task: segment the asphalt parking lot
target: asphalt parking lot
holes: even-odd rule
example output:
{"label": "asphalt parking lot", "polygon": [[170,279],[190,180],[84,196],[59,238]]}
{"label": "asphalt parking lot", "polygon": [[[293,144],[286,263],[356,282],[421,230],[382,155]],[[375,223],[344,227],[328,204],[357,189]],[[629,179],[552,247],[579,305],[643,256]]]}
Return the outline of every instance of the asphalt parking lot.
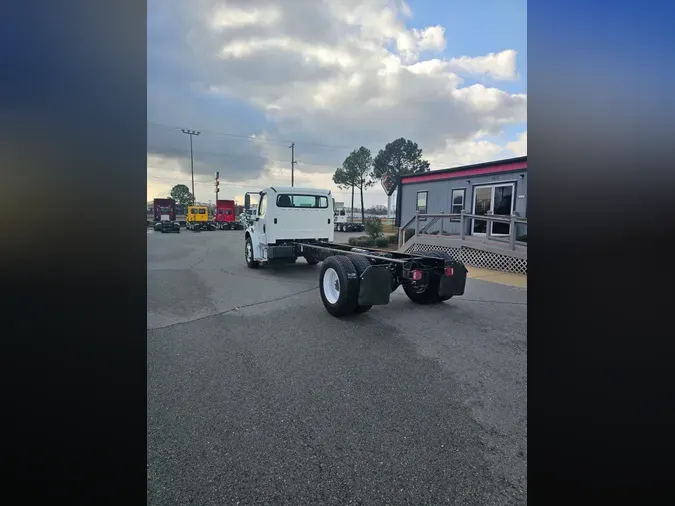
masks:
{"label": "asphalt parking lot", "polygon": [[250,270],[245,265],[243,231],[186,232],[178,234],[147,233],[148,271],[147,367],[148,395],[148,505],[390,504],[441,505],[527,504],[527,290],[469,278],[465,295],[436,306],[416,306],[398,289],[388,306],[374,307],[370,312],[343,320],[332,317],[323,309],[318,290],[318,266],[309,266],[301,258],[296,265]]}

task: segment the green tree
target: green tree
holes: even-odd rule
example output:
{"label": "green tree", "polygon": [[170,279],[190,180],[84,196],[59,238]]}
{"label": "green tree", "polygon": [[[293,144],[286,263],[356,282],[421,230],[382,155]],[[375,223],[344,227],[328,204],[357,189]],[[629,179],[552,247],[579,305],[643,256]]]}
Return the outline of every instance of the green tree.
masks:
{"label": "green tree", "polygon": [[422,151],[419,147],[418,144],[404,138],[400,138],[386,145],[384,149],[379,151],[378,155],[374,158],[372,178],[377,179],[381,179],[386,173],[390,173],[395,177],[409,174],[420,173],[429,171],[430,163],[422,158]]}
{"label": "green tree", "polygon": [[386,206],[378,204],[373,206],[366,211],[370,214],[378,215],[386,215],[388,210]]}
{"label": "green tree", "polygon": [[363,198],[364,190],[374,185],[375,181],[371,177],[371,173],[373,166],[373,159],[370,150],[362,146],[358,149],[351,152],[343,163],[343,167],[350,176],[354,186],[360,190],[361,211],[362,217],[362,223],[365,223],[365,210]]}
{"label": "green tree", "polygon": [[177,204],[182,204],[188,206],[194,205],[194,196],[190,192],[189,187],[183,184],[178,184],[172,188],[170,193],[170,197],[174,199]]}
{"label": "green tree", "polygon": [[354,189],[356,185],[355,175],[351,169],[351,168],[345,165],[346,159],[342,167],[337,168],[333,176],[333,182],[341,189],[346,190],[351,188],[351,218],[353,223],[354,205]]}
{"label": "green tree", "polygon": [[382,223],[380,219],[376,217],[368,217],[364,222],[364,227],[366,234],[374,240],[383,235],[383,227]]}

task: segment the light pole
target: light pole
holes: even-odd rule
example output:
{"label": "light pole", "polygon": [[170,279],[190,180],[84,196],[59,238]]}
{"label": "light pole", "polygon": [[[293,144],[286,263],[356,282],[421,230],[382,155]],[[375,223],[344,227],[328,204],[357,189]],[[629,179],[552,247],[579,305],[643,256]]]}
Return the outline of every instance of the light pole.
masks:
{"label": "light pole", "polygon": [[190,136],[190,145],[191,167],[192,190],[193,200],[193,204],[196,204],[196,199],[194,185],[194,178],[193,155],[193,146],[192,137],[196,135],[200,135],[200,132],[198,131],[187,129],[182,129],[182,133],[186,134]]}
{"label": "light pole", "polygon": [[289,147],[291,150],[291,187],[295,186],[294,185],[294,167],[297,162],[295,159],[294,154],[294,149],[295,145],[293,142]]}

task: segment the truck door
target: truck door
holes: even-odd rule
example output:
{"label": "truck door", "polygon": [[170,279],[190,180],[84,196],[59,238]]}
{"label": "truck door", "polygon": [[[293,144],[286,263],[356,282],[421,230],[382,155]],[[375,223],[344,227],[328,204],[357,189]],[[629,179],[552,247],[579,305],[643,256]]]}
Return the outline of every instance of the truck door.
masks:
{"label": "truck door", "polygon": [[261,195],[257,212],[258,221],[253,222],[256,235],[258,236],[258,243],[262,249],[261,251],[267,248],[267,236],[266,231],[267,219],[266,219],[268,203],[268,194],[265,193]]}

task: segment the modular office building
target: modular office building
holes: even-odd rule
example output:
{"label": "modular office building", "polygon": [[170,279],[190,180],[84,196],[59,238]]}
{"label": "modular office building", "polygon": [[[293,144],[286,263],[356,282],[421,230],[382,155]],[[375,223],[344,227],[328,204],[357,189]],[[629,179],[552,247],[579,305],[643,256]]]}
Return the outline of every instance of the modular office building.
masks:
{"label": "modular office building", "polygon": [[[459,214],[462,210],[467,213],[479,215],[488,214],[509,216],[513,214],[526,219],[527,197],[527,156],[403,176],[399,180],[397,200],[396,223],[398,227],[404,226],[417,214]],[[486,235],[488,222],[476,219],[468,222],[465,233],[469,235],[482,236]],[[499,236],[509,235],[510,223],[491,223],[490,235]],[[515,234],[526,241],[526,229],[520,230],[520,224]]]}

